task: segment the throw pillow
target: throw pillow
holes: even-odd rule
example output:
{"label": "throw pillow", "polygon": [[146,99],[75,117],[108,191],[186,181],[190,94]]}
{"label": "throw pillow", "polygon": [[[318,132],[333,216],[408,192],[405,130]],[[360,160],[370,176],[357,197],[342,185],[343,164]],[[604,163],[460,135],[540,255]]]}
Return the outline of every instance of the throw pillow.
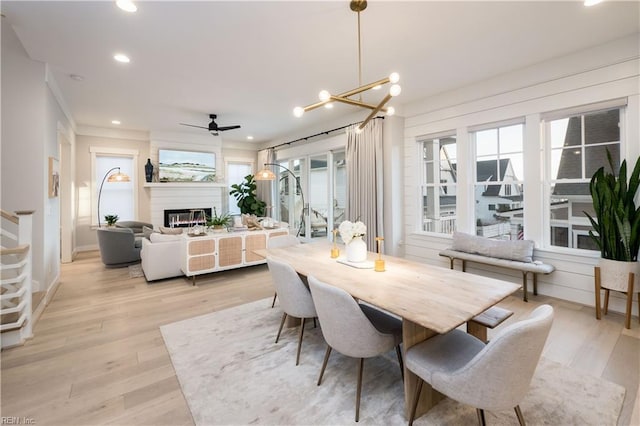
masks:
{"label": "throw pillow", "polygon": [[142,228],[143,236],[148,239],[150,239],[150,235],[153,233],[157,233],[158,231],[146,226],[143,226]]}
{"label": "throw pillow", "polygon": [[183,233],[183,228],[169,228],[161,226],[160,228],[160,232],[163,234],[172,235],[178,235]]}

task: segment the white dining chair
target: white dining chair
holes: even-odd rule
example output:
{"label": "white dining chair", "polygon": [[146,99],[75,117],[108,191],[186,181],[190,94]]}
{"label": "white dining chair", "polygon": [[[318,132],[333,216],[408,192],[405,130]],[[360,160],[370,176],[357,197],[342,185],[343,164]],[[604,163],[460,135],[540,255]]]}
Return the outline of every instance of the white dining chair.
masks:
{"label": "white dining chair", "polygon": [[280,305],[283,311],[283,314],[275,342],[278,343],[281,332],[287,317],[290,316],[301,319],[296,359],[296,365],[299,365],[301,346],[304,332],[305,320],[308,318],[316,318],[317,316],[314,304],[310,292],[298,274],[289,264],[272,259],[267,258],[268,267],[271,273],[274,285],[280,297]]}
{"label": "white dining chair", "polygon": [[308,281],[323,335],[327,344],[327,348],[317,384],[320,386],[332,349],[336,350],[344,355],[358,359],[357,368],[357,383],[355,417],[355,421],[359,422],[359,416],[362,382],[364,359],[384,354],[395,347],[400,366],[401,378],[403,373],[402,355],[400,349],[400,344],[402,340],[402,321],[368,305],[360,305],[353,297],[343,290],[320,281],[312,276],[308,276]]}
{"label": "white dining chair", "polygon": [[[294,246],[302,243],[296,236],[289,234],[286,235],[283,235],[272,237],[267,240],[267,249]],[[271,308],[274,308],[277,297],[277,290],[274,294]]]}
{"label": "white dining chair", "polygon": [[484,410],[498,411],[514,408],[520,425],[525,424],[519,405],[527,392],[552,324],[553,316],[553,308],[549,305],[541,305],[532,312],[528,319],[512,324],[504,328],[486,345],[478,339],[457,329],[445,334],[435,336],[410,348],[406,352],[405,360],[407,369],[418,376],[418,382],[408,425],[413,425],[419,395],[425,380],[437,391],[453,399],[476,408],[479,425],[485,425]]}

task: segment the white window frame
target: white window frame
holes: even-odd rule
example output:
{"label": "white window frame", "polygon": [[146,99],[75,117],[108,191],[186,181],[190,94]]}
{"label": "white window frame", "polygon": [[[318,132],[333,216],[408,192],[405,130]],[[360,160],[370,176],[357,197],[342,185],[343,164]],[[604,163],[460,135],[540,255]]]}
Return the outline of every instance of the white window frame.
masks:
{"label": "white window frame", "polygon": [[228,190],[226,196],[223,200],[223,209],[224,207],[228,213],[232,207],[228,205],[229,201],[229,195],[228,193],[231,189],[231,185],[235,183],[229,182],[229,175],[230,177],[229,168],[230,164],[239,165],[248,165],[250,169],[250,173],[255,175],[256,171],[256,161],[252,159],[244,157],[224,157],[224,165],[226,184]]}
{"label": "white window frame", "polygon": [[139,151],[135,150],[106,147],[96,147],[92,146],[89,148],[91,159],[91,226],[98,227],[97,214],[98,187],[99,183],[96,179],[96,157],[101,156],[118,156],[132,159],[133,167],[133,177],[134,181],[133,190],[133,210],[135,219],[139,218],[138,211],[138,200],[139,196],[138,189],[139,183],[138,163]]}
{"label": "white window frame", "polygon": [[[619,144],[620,164],[625,158],[625,142],[627,131],[626,115],[627,111],[627,98],[620,98],[602,102],[563,109],[542,114],[540,123],[542,128],[545,171],[543,175],[543,204],[544,208],[542,241],[545,249],[571,254],[592,255],[597,252],[591,250],[575,248],[577,237],[576,232],[580,233],[582,231],[571,228],[572,212],[568,207],[568,218],[562,221],[567,223],[568,239],[575,247],[565,247],[551,244],[551,228],[552,224],[551,213],[551,168],[552,154],[550,130],[549,122],[560,119],[619,108],[620,136]],[[590,178],[586,177],[582,179],[565,179],[564,183],[576,183],[589,182]],[[574,221],[575,226],[591,226],[585,216],[584,220]],[[582,151],[585,146],[584,139],[579,146]]]}

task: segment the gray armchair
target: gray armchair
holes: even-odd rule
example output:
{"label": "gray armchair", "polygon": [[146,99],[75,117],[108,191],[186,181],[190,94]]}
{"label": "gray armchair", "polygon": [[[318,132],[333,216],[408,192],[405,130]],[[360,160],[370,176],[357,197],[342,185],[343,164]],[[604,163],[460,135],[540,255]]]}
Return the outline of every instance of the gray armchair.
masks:
{"label": "gray armchair", "polygon": [[119,221],[114,225],[118,228],[126,228],[131,229],[136,236],[143,236],[143,227],[145,226],[153,229],[153,224],[137,221]]}
{"label": "gray armchair", "polygon": [[98,242],[101,258],[104,264],[108,267],[117,267],[129,265],[140,261],[141,244],[137,241],[132,229],[128,228],[99,228],[97,231]]}

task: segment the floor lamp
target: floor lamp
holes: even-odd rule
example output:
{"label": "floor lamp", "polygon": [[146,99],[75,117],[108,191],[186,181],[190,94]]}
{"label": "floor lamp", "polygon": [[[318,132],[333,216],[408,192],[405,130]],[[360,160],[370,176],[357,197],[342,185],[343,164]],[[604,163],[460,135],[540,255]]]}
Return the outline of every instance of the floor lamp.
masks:
{"label": "floor lamp", "polygon": [[[97,206],[98,226],[101,227],[100,216],[100,208],[101,194],[102,190],[105,180],[109,182],[130,182],[130,177],[126,174],[121,172],[119,167],[114,167],[108,171],[104,176],[100,185]],[[113,170],[117,170],[119,172],[109,175]]]}
{"label": "floor lamp", "polygon": [[301,233],[305,226],[304,214],[305,210],[305,204],[304,195],[297,176],[289,169],[279,164],[275,163],[264,163],[264,168],[256,173],[254,179],[257,181],[262,181],[267,180],[272,181],[276,179],[276,175],[266,166],[276,166],[281,168],[288,172],[292,176],[293,176],[296,183],[296,189],[300,194],[302,202],[302,209],[300,219],[300,224],[296,236],[300,236]]}

